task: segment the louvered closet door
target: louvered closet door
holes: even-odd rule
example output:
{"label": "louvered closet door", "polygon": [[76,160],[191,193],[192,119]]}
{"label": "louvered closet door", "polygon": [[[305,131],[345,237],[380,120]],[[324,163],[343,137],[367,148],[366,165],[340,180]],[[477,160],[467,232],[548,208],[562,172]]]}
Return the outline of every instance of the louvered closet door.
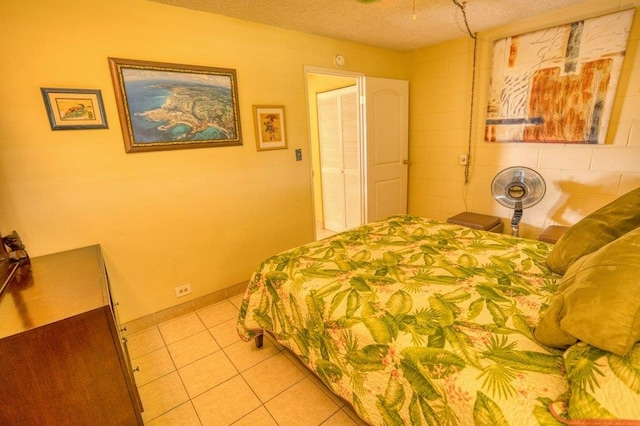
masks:
{"label": "louvered closet door", "polygon": [[346,230],[362,225],[362,220],[361,171],[360,141],[358,127],[358,112],[357,93],[354,86],[340,95],[340,101],[342,124],[343,171],[344,181]]}
{"label": "louvered closet door", "polygon": [[360,144],[358,126],[358,115],[357,92],[355,86],[317,94],[322,183],[323,199],[324,228],[337,232],[360,225],[362,216],[360,156]]}
{"label": "louvered closet door", "polygon": [[338,99],[337,94],[330,92],[317,94],[321,171],[321,176],[324,224],[325,229],[338,232],[345,229],[346,224],[345,209],[344,178],[342,174],[342,154],[340,112],[338,108]]}

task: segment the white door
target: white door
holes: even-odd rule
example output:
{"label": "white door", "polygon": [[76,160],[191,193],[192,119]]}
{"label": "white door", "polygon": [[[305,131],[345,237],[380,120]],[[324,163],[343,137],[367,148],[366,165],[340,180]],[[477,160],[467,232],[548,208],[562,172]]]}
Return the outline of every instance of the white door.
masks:
{"label": "white door", "polygon": [[363,132],[365,140],[366,164],[364,171],[366,178],[366,188],[364,192],[365,204],[365,219],[367,223],[381,219],[394,214],[407,214],[408,165],[408,81],[400,80],[364,77],[364,87],[365,99],[363,104],[365,121]]}
{"label": "white door", "polygon": [[358,123],[359,116],[357,88],[354,86],[317,94],[317,102],[322,191],[323,191],[323,206],[324,228],[336,232],[356,227],[362,224],[361,164],[360,159],[360,139]]}

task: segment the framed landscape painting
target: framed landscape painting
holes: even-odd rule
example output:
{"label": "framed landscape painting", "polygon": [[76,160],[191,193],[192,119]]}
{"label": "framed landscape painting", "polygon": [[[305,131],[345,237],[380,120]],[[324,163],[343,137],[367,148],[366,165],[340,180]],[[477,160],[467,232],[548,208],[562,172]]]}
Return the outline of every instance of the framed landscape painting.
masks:
{"label": "framed landscape painting", "polygon": [[195,66],[114,58],[109,58],[110,67],[121,124],[126,152],[134,152],[206,147],[242,145],[237,89],[236,72],[232,69]]}

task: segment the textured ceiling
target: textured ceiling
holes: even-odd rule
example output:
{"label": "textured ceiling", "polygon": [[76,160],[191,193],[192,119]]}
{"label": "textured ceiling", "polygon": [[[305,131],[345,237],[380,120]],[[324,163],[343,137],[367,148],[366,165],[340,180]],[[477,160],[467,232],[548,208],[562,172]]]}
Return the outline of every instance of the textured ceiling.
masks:
{"label": "textured ceiling", "polygon": [[[463,36],[467,34],[461,9],[450,0],[384,0],[366,2],[354,0],[149,0],[155,2],[223,15],[307,33],[360,43],[396,51],[404,52]],[[575,5],[587,3],[591,0],[467,0],[465,8],[471,32],[479,32],[500,26],[506,23]]]}

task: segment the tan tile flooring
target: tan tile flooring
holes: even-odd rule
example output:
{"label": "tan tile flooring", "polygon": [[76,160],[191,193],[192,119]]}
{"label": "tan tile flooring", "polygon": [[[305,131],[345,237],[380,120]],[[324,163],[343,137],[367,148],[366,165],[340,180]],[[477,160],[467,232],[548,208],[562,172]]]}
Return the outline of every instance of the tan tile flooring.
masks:
{"label": "tan tile flooring", "polygon": [[242,342],[236,331],[236,322],[242,294],[219,303],[127,336],[129,352],[133,367],[140,368],[134,373],[144,408],[143,419],[147,425],[250,425],[313,426],[364,425],[344,402],[330,393],[323,384],[288,352],[267,337],[261,349],[256,348],[253,342]]}
{"label": "tan tile flooring", "polygon": [[337,233],[323,228],[322,225],[317,225],[316,230],[316,240],[319,240],[336,234]]}

